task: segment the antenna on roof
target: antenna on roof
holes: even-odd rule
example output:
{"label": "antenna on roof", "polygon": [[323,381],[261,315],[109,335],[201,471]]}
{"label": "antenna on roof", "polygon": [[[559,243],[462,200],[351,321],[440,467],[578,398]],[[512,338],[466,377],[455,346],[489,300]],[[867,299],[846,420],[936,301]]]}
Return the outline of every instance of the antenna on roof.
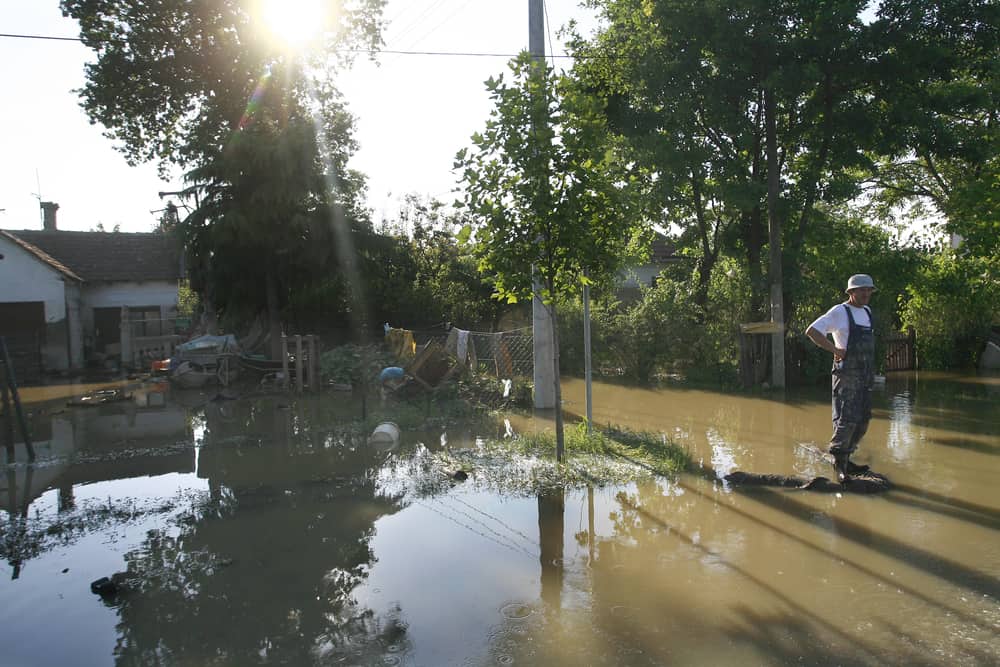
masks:
{"label": "antenna on roof", "polygon": [[39,171],[36,167],[36,186],[37,192],[31,194],[39,201],[39,208],[40,222],[44,223],[44,212],[41,207],[42,199]]}

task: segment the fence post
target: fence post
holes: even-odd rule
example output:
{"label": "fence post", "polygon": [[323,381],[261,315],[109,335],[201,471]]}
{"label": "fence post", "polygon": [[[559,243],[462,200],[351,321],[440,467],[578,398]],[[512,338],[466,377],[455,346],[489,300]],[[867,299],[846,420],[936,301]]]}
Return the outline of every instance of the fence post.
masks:
{"label": "fence post", "polygon": [[295,335],[295,360],[296,382],[296,391],[301,394],[303,390],[303,377],[302,375],[303,367],[302,358],[303,344],[302,335]]}
{"label": "fence post", "polygon": [[283,388],[287,391],[290,385],[289,382],[288,348],[287,336],[283,334],[281,339],[282,373]]}
{"label": "fence post", "polygon": [[308,337],[308,352],[309,384],[310,390],[314,392],[319,391],[320,385],[318,377],[319,361],[317,357],[318,351],[318,338],[315,334]]}

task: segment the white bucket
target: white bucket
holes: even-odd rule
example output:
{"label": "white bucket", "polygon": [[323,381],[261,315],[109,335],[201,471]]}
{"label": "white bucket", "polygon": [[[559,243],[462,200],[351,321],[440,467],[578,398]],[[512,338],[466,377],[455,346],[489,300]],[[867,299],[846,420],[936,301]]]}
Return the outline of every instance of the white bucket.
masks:
{"label": "white bucket", "polygon": [[374,444],[395,446],[399,442],[400,430],[397,424],[390,422],[382,422],[377,426],[369,437],[369,442]]}

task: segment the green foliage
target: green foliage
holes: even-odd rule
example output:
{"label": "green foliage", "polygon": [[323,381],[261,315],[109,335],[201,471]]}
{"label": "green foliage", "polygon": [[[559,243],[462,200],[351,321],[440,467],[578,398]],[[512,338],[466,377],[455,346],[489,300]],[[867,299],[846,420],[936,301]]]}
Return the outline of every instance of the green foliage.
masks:
{"label": "green foliage", "polygon": [[950,0],[945,3],[915,0],[885,0],[879,4],[877,21],[872,27],[881,49],[876,70],[880,134],[879,155],[872,181],[884,214],[891,214],[891,208],[907,204],[915,205],[918,213],[944,216],[943,231],[964,236],[966,252],[982,257],[1000,256],[1000,132],[995,111],[1000,107],[1000,71],[997,46],[1000,42],[1000,5],[989,0]]}
{"label": "green foliage", "polygon": [[[612,297],[595,300],[591,306],[592,363],[595,369],[611,369],[632,381],[645,384],[668,370],[682,371],[690,377],[726,383],[734,380],[738,358],[736,327],[746,309],[746,280],[735,261],[725,258],[719,265],[710,283],[706,305],[698,305],[695,287],[696,278],[682,272],[676,277],[663,274],[652,287],[642,286],[637,300],[620,301]],[[568,302],[560,308],[565,315],[560,342],[562,369],[572,373],[581,373],[583,369],[582,310],[579,302]]]}
{"label": "green foliage", "polygon": [[716,261],[726,254],[742,253],[755,317],[760,318],[769,299],[760,261],[767,241],[767,177],[763,102],[766,92],[774,96],[777,116],[778,210],[772,212],[786,230],[785,249],[794,266],[803,234],[813,225],[812,214],[817,203],[848,200],[857,194],[868,159],[863,148],[873,140],[868,81],[870,53],[865,29],[858,17],[866,2],[797,0],[789,2],[693,3],[686,0],[592,1],[605,21],[592,38],[575,38],[571,47],[578,56],[573,75],[608,98],[608,127],[629,145],[629,156],[643,170],[657,176],[646,209],[664,212],[666,221],[681,228],[680,246],[694,251],[700,265],[695,284],[698,303],[705,306]]}
{"label": "green foliage", "polygon": [[[363,319],[359,278],[353,270],[353,236],[368,223],[360,200],[364,179],[345,168],[355,144],[351,132],[352,121],[334,85],[334,62],[325,49],[294,56],[267,39],[251,7],[239,0],[172,0],[138,4],[129,0],[62,0],[62,13],[79,21],[83,43],[94,51],[95,60],[86,66],[86,82],[80,91],[82,105],[93,122],[102,124],[130,163],[157,161],[163,173],[178,166],[192,185],[185,192],[196,201],[195,211],[178,224],[191,260],[192,285],[222,311],[255,314],[267,308],[273,346],[280,330],[278,319],[291,294],[335,268],[343,273],[352,313]],[[326,49],[378,44],[382,0],[362,0],[338,8],[330,22],[320,27]]]}
{"label": "green foliage", "polygon": [[344,384],[355,384],[362,388],[376,385],[378,376],[384,367],[396,365],[396,360],[382,346],[347,344],[325,351],[320,357],[320,370],[323,381]]}
{"label": "green foliage", "polygon": [[441,203],[435,200],[425,202],[415,195],[408,195],[397,218],[386,225],[379,238],[383,247],[371,257],[378,262],[372,265],[368,285],[369,296],[377,306],[376,318],[413,329],[429,327],[445,322],[469,330],[495,330],[503,313],[510,307],[492,298],[494,286],[489,277],[480,273],[470,245],[461,241],[458,234],[464,225],[464,219],[458,213],[446,213]]}
{"label": "green foliage", "polygon": [[906,287],[906,300],[901,313],[903,325],[916,331],[917,356],[919,368],[932,369],[962,368],[974,366],[993,325],[1000,322],[1000,262],[981,258],[956,256],[953,252],[947,251],[939,254],[922,268],[916,279]]}
{"label": "green foliage", "polygon": [[510,64],[513,81],[509,86],[501,76],[486,83],[495,107],[484,132],[473,136],[473,151],[460,151],[455,162],[465,189],[464,203],[480,269],[493,277],[497,296],[510,302],[529,300],[533,293],[533,267],[537,270],[542,299],[550,304],[557,296],[580,293],[584,269],[595,282],[617,273],[638,222],[633,210],[635,176],[608,137],[601,100],[587,94],[570,79],[555,79],[547,67],[524,54]]}
{"label": "green foliage", "polygon": [[907,287],[916,279],[926,255],[920,249],[901,246],[898,238],[884,228],[870,224],[849,208],[834,209],[823,207],[817,214],[824,223],[815,227],[806,238],[801,259],[802,271],[789,275],[786,285],[799,305],[789,323],[787,344],[791,345],[799,378],[808,381],[828,380],[831,362],[830,354],[816,347],[803,335],[809,324],[832,307],[847,300],[844,290],[849,276],[858,273],[871,274],[879,290],[872,295],[870,306],[873,311],[876,337],[876,363],[880,366],[884,358],[884,337],[905,327],[899,316],[899,308],[906,302]]}
{"label": "green foliage", "polygon": [[191,289],[189,280],[181,280],[178,286],[178,315],[182,317],[193,318],[200,305],[200,301],[197,293]]}
{"label": "green foliage", "polygon": [[[587,281],[608,282],[628,256],[626,250],[641,220],[634,209],[637,176],[608,135],[603,109],[604,101],[570,78],[554,78],[548,66],[525,53],[510,63],[514,83],[507,85],[501,77],[486,82],[494,107],[484,132],[473,136],[474,149],[459,151],[455,164],[464,185],[464,202],[480,270],[492,278],[497,297],[513,304],[537,296],[548,308],[556,341],[558,337],[557,299],[580,292]],[[557,458],[561,458],[563,441],[562,412],[556,411]],[[561,401],[557,344],[554,356],[555,405]]]}

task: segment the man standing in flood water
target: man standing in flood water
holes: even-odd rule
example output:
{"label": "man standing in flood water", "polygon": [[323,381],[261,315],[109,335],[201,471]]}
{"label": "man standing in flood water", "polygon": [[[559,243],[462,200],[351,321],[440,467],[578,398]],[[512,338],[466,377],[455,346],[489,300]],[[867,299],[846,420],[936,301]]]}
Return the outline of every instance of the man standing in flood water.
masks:
{"label": "man standing in flood water", "polygon": [[[871,398],[874,379],[874,334],[869,299],[876,288],[871,277],[865,274],[857,274],[850,277],[847,287],[848,301],[835,306],[814,321],[806,330],[806,335],[815,345],[833,354],[832,383],[832,407],[833,433],[828,451],[834,457],[834,467],[838,479],[842,484],[849,476],[868,471],[868,466],[857,465],[849,460],[867,429],[871,416]],[[833,335],[833,342],[828,339],[827,334]]]}

